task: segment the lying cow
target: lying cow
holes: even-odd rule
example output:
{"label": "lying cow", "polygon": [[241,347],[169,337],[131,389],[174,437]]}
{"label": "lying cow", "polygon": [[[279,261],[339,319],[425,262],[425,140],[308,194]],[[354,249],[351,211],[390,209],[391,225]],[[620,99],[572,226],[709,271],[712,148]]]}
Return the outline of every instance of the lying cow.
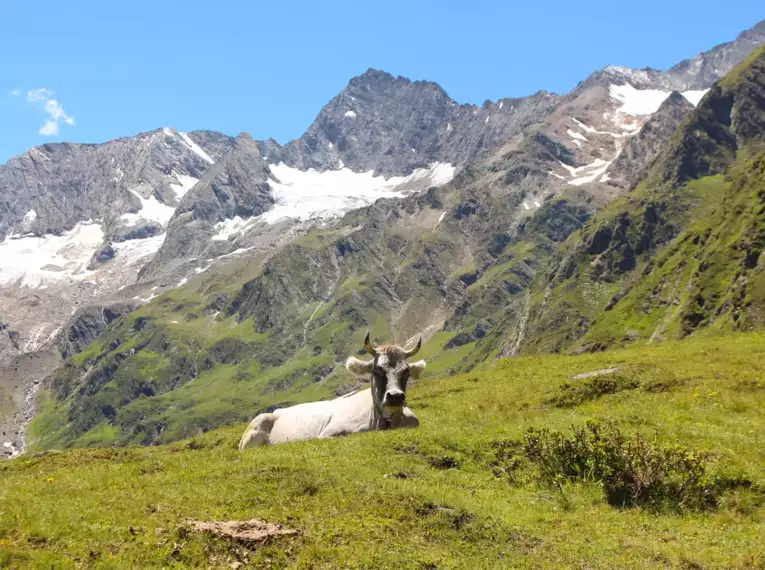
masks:
{"label": "lying cow", "polygon": [[307,439],[335,437],[355,433],[377,430],[418,427],[419,421],[406,405],[406,390],[409,379],[418,379],[426,366],[425,360],[407,364],[407,359],[415,355],[421,347],[422,339],[409,351],[397,346],[372,347],[368,333],[363,346],[373,358],[366,362],[350,356],[346,362],[346,369],[357,377],[371,378],[371,388],[356,391],[333,400],[301,404],[258,415],[248,426],[239,443],[240,450],[250,447]]}

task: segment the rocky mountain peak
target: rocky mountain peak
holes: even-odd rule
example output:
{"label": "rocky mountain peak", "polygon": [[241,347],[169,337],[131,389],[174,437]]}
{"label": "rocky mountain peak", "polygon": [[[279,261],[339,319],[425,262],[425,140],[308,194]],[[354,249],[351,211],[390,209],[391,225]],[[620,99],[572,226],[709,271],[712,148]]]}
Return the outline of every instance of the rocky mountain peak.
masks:
{"label": "rocky mountain peak", "polygon": [[346,90],[383,89],[397,82],[402,83],[411,83],[410,81],[402,77],[397,78],[385,71],[373,68],[370,68],[362,74],[355,76],[349,80]]}
{"label": "rocky mountain peak", "polygon": [[445,101],[451,101],[443,88],[435,82],[423,80],[412,81],[402,76],[394,76],[388,72],[369,68],[367,72],[351,79],[345,89],[343,89],[336,99],[344,100],[349,98],[352,100],[361,99],[361,103],[374,103],[381,97],[397,97],[397,92],[404,92],[409,90],[422,94],[428,93],[429,97]]}
{"label": "rocky mountain peak", "polygon": [[232,151],[240,151],[244,150],[250,152],[257,153],[257,156],[260,156],[260,152],[256,142],[248,132],[240,132],[234,139],[232,146]]}
{"label": "rocky mountain peak", "polygon": [[597,72],[593,75],[603,82],[621,84],[628,83],[636,88],[645,89],[650,88],[655,85],[662,72],[658,70],[648,67],[636,69],[613,65],[609,65],[600,72]]}
{"label": "rocky mountain peak", "polygon": [[674,89],[683,90],[703,89],[710,87],[712,83],[725,75],[748,54],[759,45],[765,42],[765,19],[749,29],[743,32],[733,41],[720,44],[707,51],[701,53],[692,58],[684,60],[668,70],[666,80]]}

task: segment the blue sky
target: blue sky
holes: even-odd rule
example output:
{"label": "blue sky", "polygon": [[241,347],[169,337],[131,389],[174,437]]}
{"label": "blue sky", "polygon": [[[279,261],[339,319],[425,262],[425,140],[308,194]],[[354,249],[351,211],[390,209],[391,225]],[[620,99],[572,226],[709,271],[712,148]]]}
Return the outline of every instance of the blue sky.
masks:
{"label": "blue sky", "polygon": [[639,2],[538,0],[521,2],[473,0],[469,2],[419,0],[355,1],[282,1],[71,0],[0,0],[0,163],[34,145],[52,141],[99,142],[168,125],[179,130],[210,129],[233,135],[246,130],[256,138],[272,137],[283,143],[302,134],[320,109],[354,76],[373,66],[407,78],[436,80],[456,101],[480,104],[486,99],[525,95],[541,89],[559,93],[568,91],[591,72],[610,63],[627,66],[664,68],[733,37],[765,17],[763,0],[714,2],[706,0],[643,0]]}

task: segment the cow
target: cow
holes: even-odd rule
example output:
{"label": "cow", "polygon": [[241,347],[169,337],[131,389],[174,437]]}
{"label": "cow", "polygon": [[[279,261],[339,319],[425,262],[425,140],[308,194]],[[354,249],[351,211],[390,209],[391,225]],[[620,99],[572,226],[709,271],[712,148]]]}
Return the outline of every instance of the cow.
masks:
{"label": "cow", "polygon": [[420,350],[422,343],[421,336],[414,348],[407,350],[395,345],[372,347],[368,332],[364,342],[364,349],[372,356],[371,360],[361,360],[352,356],[347,359],[345,365],[347,370],[356,377],[370,379],[372,387],[358,390],[332,400],[305,403],[260,414],[253,419],[246,429],[239,442],[239,449],[316,438],[323,439],[376,430],[414,428],[419,425],[419,420],[406,405],[406,392],[408,380],[420,377],[426,366],[425,360],[411,363],[406,361]]}

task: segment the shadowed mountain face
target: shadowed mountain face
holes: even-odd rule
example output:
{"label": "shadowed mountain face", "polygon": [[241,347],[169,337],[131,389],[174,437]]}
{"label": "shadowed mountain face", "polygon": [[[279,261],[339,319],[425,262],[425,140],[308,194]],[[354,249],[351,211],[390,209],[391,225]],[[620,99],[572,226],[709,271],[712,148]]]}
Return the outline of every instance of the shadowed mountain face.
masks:
{"label": "shadowed mountain face", "polygon": [[[762,83],[756,55],[730,72],[763,38],[762,23],[735,40],[664,71],[605,67],[564,95],[544,93],[475,105],[457,105],[436,83],[406,79],[371,69],[357,78],[325,106],[303,136],[283,146],[241,134],[234,138],[210,131],[183,133],[167,128],[99,145],[46,144],[0,166],[0,362],[9,380],[0,380],[0,414],[11,454],[18,450],[38,397],[49,402],[29,429],[33,447],[167,441],[251,417],[258,409],[345,392],[354,387],[338,364],[356,351],[367,327],[381,340],[403,342],[423,332],[433,374],[467,369],[488,358],[538,350],[589,349],[645,334],[597,324],[635,290],[636,271],[673,242],[721,193],[704,193],[693,181],[736,168],[761,135]],[[748,176],[734,171],[743,188],[755,184],[757,165]],[[717,290],[714,303],[702,293],[704,307],[716,306],[730,297]],[[749,258],[756,255],[758,241],[748,228]],[[706,309],[696,326],[718,321]]]}

